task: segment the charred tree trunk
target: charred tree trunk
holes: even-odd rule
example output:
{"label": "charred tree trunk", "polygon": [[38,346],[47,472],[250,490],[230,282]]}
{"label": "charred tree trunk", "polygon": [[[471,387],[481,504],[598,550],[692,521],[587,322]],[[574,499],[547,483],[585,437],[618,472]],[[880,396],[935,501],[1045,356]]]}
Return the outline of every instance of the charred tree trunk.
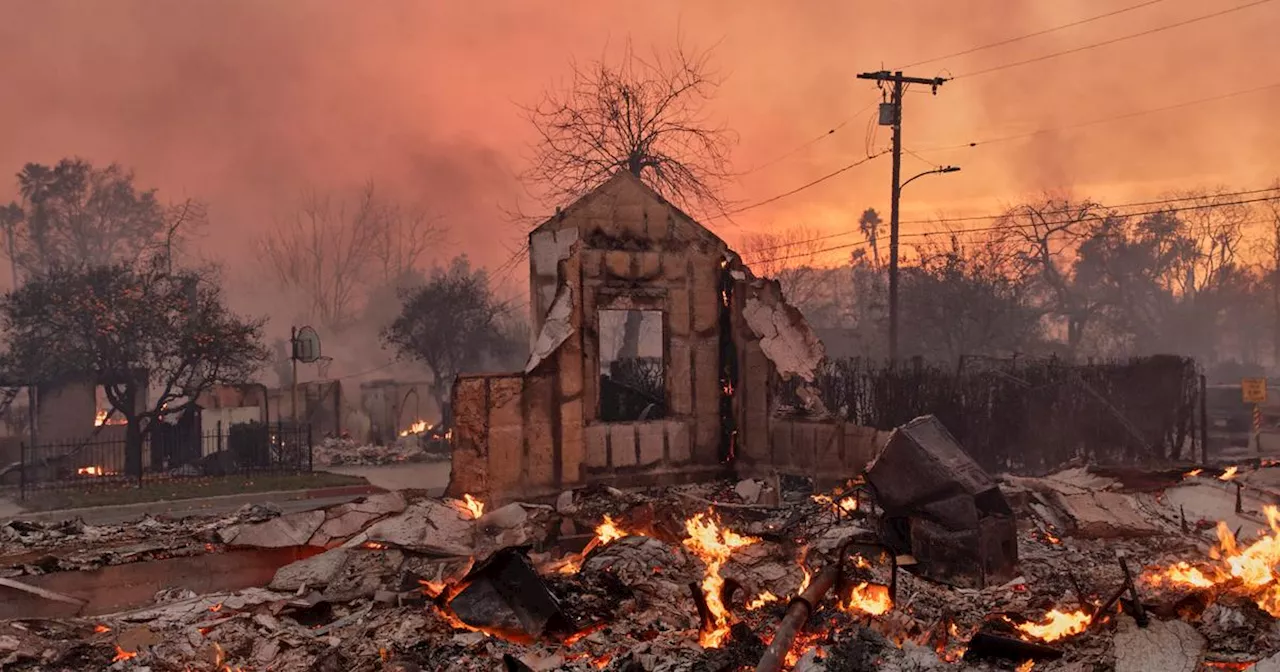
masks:
{"label": "charred tree trunk", "polygon": [[125,471],[128,476],[138,478],[142,476],[143,460],[143,440],[144,436],[140,424],[140,419],[131,413],[127,418],[125,434]]}

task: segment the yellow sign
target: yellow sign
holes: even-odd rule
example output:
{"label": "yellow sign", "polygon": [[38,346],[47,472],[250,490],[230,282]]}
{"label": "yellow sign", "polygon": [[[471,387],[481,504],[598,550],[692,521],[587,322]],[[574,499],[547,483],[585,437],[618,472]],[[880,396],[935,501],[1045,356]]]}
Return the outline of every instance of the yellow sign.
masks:
{"label": "yellow sign", "polygon": [[1244,403],[1258,404],[1267,402],[1267,387],[1265,378],[1246,378],[1242,380],[1242,394]]}

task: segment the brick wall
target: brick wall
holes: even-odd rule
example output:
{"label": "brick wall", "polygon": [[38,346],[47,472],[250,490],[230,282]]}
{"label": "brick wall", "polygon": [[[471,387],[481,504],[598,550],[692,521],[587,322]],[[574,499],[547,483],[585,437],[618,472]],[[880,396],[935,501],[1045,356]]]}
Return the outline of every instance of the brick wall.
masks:
{"label": "brick wall", "polygon": [[887,438],[888,433],[838,420],[820,420],[769,418],[768,440],[745,442],[737,454],[736,471],[741,476],[764,476],[773,472],[810,477],[821,486],[837,484],[861,474]]}

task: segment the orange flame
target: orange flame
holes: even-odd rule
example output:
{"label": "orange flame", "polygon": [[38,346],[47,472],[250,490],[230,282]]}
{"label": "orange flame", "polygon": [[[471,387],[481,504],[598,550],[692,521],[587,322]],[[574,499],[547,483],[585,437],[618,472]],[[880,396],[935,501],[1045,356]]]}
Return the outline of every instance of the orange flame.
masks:
{"label": "orange flame", "polygon": [[118,645],[115,646],[116,652],[112,660],[112,664],[120,661],[129,660],[137,657],[138,653],[124,650]]}
{"label": "orange flame", "polygon": [[1201,589],[1227,584],[1231,592],[1253,599],[1258,606],[1273,616],[1280,619],[1280,578],[1275,567],[1280,564],[1280,509],[1273,505],[1263,506],[1270,530],[1264,530],[1259,538],[1244,549],[1224,521],[1217,525],[1218,545],[1210,551],[1210,557],[1219,562],[1217,567],[1197,567],[1185,562],[1180,562],[1163,569],[1156,569],[1143,577],[1146,581],[1156,584],[1166,583]]}
{"label": "orange flame", "polygon": [[1223,481],[1229,481],[1235,478],[1238,472],[1238,466],[1229,466],[1218,478]]}
{"label": "orange flame", "polygon": [[613,541],[623,538],[627,533],[617,526],[608,514],[603,516],[601,524],[594,529],[596,533],[599,545],[605,545]]}
{"label": "orange flame", "polygon": [[1199,476],[1203,471],[1203,469],[1198,468],[1188,472],[1184,474],[1184,478],[1193,478]]}
{"label": "orange flame", "polygon": [[1064,612],[1054,608],[1047,613],[1042,621],[1038,623],[1031,622],[1019,624],[1015,627],[1025,634],[1045,642],[1051,642],[1083,632],[1093,620],[1084,611]]}
{"label": "orange flame", "polygon": [[424,594],[433,599],[441,594],[446,589],[446,584],[442,582],[438,582],[422,579],[418,581],[423,588]]}
{"label": "orange flame", "polygon": [[1209,570],[1215,574],[1214,578],[1210,578],[1202,570],[1184,561],[1171,566],[1159,573],[1147,575],[1145,579],[1154,585],[1167,584],[1181,585],[1199,588],[1210,588],[1223,579],[1215,570]]}
{"label": "orange flame", "polygon": [[840,601],[838,605],[841,610],[850,613],[878,616],[888,612],[892,607],[892,601],[889,594],[888,587],[878,584],[871,584],[867,582],[861,582],[851,588],[847,598]]}
{"label": "orange flame", "polygon": [[430,430],[434,427],[425,421],[418,420],[412,423],[408,429],[404,430],[398,434],[402,437],[406,437],[410,435],[414,435],[421,434]]}
{"label": "orange flame", "polygon": [[95,625],[94,632],[100,634],[110,632],[111,628],[107,626],[102,624]]}
{"label": "orange flame", "polygon": [[720,599],[724,581],[720,574],[721,568],[735,550],[758,542],[758,539],[740,535],[720,527],[713,512],[696,514],[685,523],[689,536],[682,544],[706,564],[706,574],[701,584],[705,601],[713,621],[709,627],[700,633],[699,642],[705,648],[718,648],[727,636],[730,628],[730,614]]}
{"label": "orange flame", "polygon": [[1034,660],[1028,659],[1016,667],[1016,672],[1030,672],[1033,668],[1035,664]]}
{"label": "orange flame", "polygon": [[218,603],[209,607],[209,611],[215,613],[220,612],[223,607],[223,603]]}
{"label": "orange flame", "polygon": [[483,502],[474,498],[469,494],[463,494],[463,503],[466,508],[472,515],[473,519],[479,519],[483,514],[485,506]]}
{"label": "orange flame", "polygon": [[77,469],[77,475],[96,476],[104,476],[108,473],[103,466],[88,466]]}
{"label": "orange flame", "polygon": [[746,605],[747,610],[752,611],[758,610],[767,604],[778,601],[778,597],[769,591],[764,591],[753,600]]}
{"label": "orange flame", "polygon": [[362,546],[367,549],[378,550],[385,549],[387,545],[377,542],[371,541],[367,541],[362,544]]}

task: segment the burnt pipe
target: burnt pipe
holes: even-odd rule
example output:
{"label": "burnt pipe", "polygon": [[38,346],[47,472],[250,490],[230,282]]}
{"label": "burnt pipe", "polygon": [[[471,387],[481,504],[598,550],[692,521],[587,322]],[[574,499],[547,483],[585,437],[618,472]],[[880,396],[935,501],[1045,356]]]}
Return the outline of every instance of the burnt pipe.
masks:
{"label": "burnt pipe", "polygon": [[735,455],[737,438],[736,416],[734,412],[733,395],[738,388],[738,357],[733,337],[732,308],[734,301],[734,281],[727,264],[722,264],[719,281],[720,295],[722,299],[719,313],[720,355],[720,376],[721,390],[720,401],[721,435],[719,455],[720,462],[730,462]]}

